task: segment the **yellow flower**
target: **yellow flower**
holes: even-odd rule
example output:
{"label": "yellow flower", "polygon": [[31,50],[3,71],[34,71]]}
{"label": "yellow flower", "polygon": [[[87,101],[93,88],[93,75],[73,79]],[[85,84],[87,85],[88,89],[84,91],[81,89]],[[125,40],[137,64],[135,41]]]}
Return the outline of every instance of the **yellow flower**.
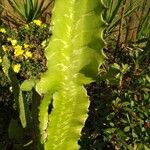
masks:
{"label": "yellow flower", "polygon": [[2,33],[6,33],[6,30],[4,28],[0,28],[0,32]]}
{"label": "yellow flower", "polygon": [[17,40],[11,40],[11,43],[14,47],[17,43]]}
{"label": "yellow flower", "polygon": [[26,49],[30,46],[28,44],[24,44],[24,48]]}
{"label": "yellow flower", "polygon": [[7,40],[7,41],[11,41],[12,39],[8,37]]}
{"label": "yellow flower", "polygon": [[42,47],[44,47],[46,46],[46,40],[45,40],[41,43]]}
{"label": "yellow flower", "polygon": [[11,42],[11,43],[14,47],[17,43],[17,40],[11,38],[7,38],[8,41]]}
{"label": "yellow flower", "polygon": [[29,29],[29,25],[27,24],[25,24],[24,27],[25,29]]}
{"label": "yellow flower", "polygon": [[33,23],[37,25],[37,26],[41,26],[42,24],[43,23],[39,20],[33,20]]}
{"label": "yellow flower", "polygon": [[24,50],[23,52],[22,47],[23,46],[17,45],[15,46],[14,47],[14,54],[16,57],[23,54]]}
{"label": "yellow flower", "polygon": [[20,64],[16,64],[12,66],[14,67],[13,68],[14,72],[18,73],[20,71],[21,67],[21,65]]}
{"label": "yellow flower", "polygon": [[5,53],[8,49],[5,45],[2,45],[2,48]]}
{"label": "yellow flower", "polygon": [[44,24],[43,23],[42,28],[46,28],[46,24]]}
{"label": "yellow flower", "polygon": [[29,58],[33,57],[32,56],[32,53],[30,51],[26,51],[24,55],[26,59]]}
{"label": "yellow flower", "polygon": [[2,63],[2,58],[0,56],[0,63]]}

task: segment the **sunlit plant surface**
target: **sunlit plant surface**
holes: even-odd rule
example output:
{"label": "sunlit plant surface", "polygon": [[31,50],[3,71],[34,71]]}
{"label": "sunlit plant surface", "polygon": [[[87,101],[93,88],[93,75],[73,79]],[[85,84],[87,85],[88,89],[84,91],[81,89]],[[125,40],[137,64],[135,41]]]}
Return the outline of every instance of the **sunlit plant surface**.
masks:
{"label": "sunlit plant surface", "polygon": [[[38,10],[42,5],[44,6],[37,17],[33,17],[36,13],[32,9],[35,5],[38,1],[25,1],[21,4],[16,1],[10,2],[14,9],[14,16],[19,16],[12,19],[11,12],[7,13],[2,0],[0,4],[0,43],[0,138],[0,149],[6,149],[15,150],[26,149],[30,150],[59,149],[79,149],[83,150],[98,149],[112,149],[116,150],[121,149],[130,149],[146,150],[150,149],[150,122],[149,118],[150,110],[150,68],[149,63],[150,53],[149,48],[150,44],[149,29],[149,0],[132,0],[114,1],[112,0],[104,1],[106,10],[100,1],[96,0],[92,1],[88,0],[79,1],[55,0],[51,18],[44,14],[50,14],[50,2],[47,6],[43,5],[44,1],[39,1]],[[106,45],[104,46],[102,32],[104,34]],[[104,63],[104,56],[102,49],[103,47],[106,55]],[[20,13],[18,8],[27,8],[25,9],[19,9],[23,11]],[[105,24],[102,18],[102,12],[105,20]],[[48,11],[42,12],[47,8]],[[104,25],[107,26],[104,31]],[[16,22],[19,18],[20,22]],[[33,3],[34,5],[27,5]]]}

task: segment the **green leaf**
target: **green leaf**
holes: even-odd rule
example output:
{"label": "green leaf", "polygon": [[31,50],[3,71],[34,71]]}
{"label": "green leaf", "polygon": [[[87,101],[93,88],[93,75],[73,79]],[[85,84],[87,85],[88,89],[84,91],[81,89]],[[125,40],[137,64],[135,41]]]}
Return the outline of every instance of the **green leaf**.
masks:
{"label": "green leaf", "polygon": [[24,5],[21,3],[23,2],[19,3],[18,2],[14,0],[15,1],[8,0],[8,1],[11,6],[22,18],[26,19],[25,10]]}
{"label": "green leaf", "polygon": [[119,64],[115,63],[111,65],[113,66],[112,67],[118,70],[120,70],[121,69]]}
{"label": "green leaf", "polygon": [[148,148],[145,144],[144,147],[145,150],[149,150],[150,148],[149,146]]}
{"label": "green leaf", "polygon": [[21,84],[20,89],[23,91],[31,91],[34,86],[35,86],[36,82],[36,80],[34,79],[28,79],[30,80],[26,80]]}
{"label": "green leaf", "polygon": [[107,128],[109,129],[105,129],[105,132],[109,134],[113,134],[116,130],[116,128]]}
{"label": "green leaf", "polygon": [[[107,4],[108,10],[106,10],[106,18],[105,16],[107,23],[108,21],[107,36],[112,33],[112,32],[117,26],[120,22],[121,18],[122,17],[118,15],[118,14],[120,10],[121,5],[122,7],[122,2],[124,1],[119,0],[115,0],[117,1],[113,1],[114,2],[110,3]],[[136,9],[137,9],[139,5],[138,1],[135,1],[131,2],[130,6],[128,6],[125,10],[124,18],[125,17],[126,17],[133,13],[135,10]],[[112,13],[109,13],[109,12],[111,8]],[[107,1],[111,1],[112,0],[105,0]]]}
{"label": "green leaf", "polygon": [[146,75],[146,78],[149,83],[150,83],[150,76]]}
{"label": "green leaf", "polygon": [[20,89],[18,101],[19,109],[19,116],[21,123],[23,127],[24,128],[25,128],[27,124],[26,119],[26,117],[25,108],[26,110],[25,105],[24,99],[25,100],[23,96],[22,92]]}
{"label": "green leaf", "polygon": [[21,0],[19,1],[15,0],[11,1],[13,0],[7,0],[10,5],[18,15],[23,21],[30,22],[34,20],[34,19],[38,19],[47,9],[51,4],[52,4],[53,0],[50,0],[50,2],[46,2],[45,0]]}
{"label": "green leaf", "polygon": [[130,126],[126,126],[124,129],[124,132],[129,132],[130,130]]}
{"label": "green leaf", "polygon": [[9,58],[8,60],[7,55],[4,55],[3,58],[2,65],[2,69],[5,74],[6,75],[9,80],[10,78],[9,77],[9,73],[10,63]]}
{"label": "green leaf", "polygon": [[132,135],[134,138],[138,138],[138,135],[133,131],[132,130]]}

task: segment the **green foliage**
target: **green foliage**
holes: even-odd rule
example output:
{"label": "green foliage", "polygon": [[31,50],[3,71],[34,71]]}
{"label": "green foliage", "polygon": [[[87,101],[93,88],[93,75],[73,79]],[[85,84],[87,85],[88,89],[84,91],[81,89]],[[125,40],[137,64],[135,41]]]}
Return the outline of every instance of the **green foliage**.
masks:
{"label": "green foliage", "polygon": [[[12,114],[10,116],[7,121],[1,123],[6,136],[3,135],[3,147],[5,147],[7,143],[9,145],[9,140],[7,133],[8,123],[11,128],[11,122],[8,122],[12,119],[17,119],[18,124],[17,128],[22,128],[23,132],[21,139],[17,139],[16,135],[10,134],[15,138],[10,138],[10,142],[13,143],[15,150],[22,148],[25,143],[24,149],[29,149],[30,146],[33,145],[33,140],[31,143],[27,144],[31,139],[34,130],[34,135],[36,135],[36,129],[34,125],[36,118],[33,112],[33,106],[31,110],[30,108],[32,103],[32,88],[34,87],[36,80],[34,82],[34,79],[39,77],[42,72],[46,70],[46,62],[43,51],[48,42],[48,39],[51,33],[47,24],[43,24],[40,20],[35,20],[28,24],[21,26],[17,29],[11,29],[7,27],[0,27],[0,79],[1,77],[0,86],[0,109],[2,104],[6,105],[10,110]],[[8,109],[7,111],[0,119],[7,117]],[[37,107],[34,102],[35,109],[36,111]],[[3,127],[3,124],[7,124],[6,127]],[[30,52],[27,56],[25,52]],[[38,139],[34,140],[35,144]],[[27,88],[29,84],[30,88]],[[12,134],[11,130],[12,128],[9,129]],[[28,141],[23,141],[26,139]],[[33,118],[34,116],[34,122]],[[38,125],[38,120],[37,123]]]}
{"label": "green foliage", "polygon": [[1,5],[2,5],[4,0],[1,0],[0,2],[0,21],[1,19],[1,15],[3,11],[3,7]]}
{"label": "green foliage", "polygon": [[146,14],[141,20],[138,30],[138,35],[137,35],[139,40],[145,37],[150,37],[150,8],[149,8],[146,13]]}
{"label": "green foliage", "polygon": [[113,54],[112,50],[109,46],[106,52],[110,51],[109,57],[104,65],[100,69],[100,75],[96,83],[92,83],[87,89],[89,94],[91,98],[91,102],[89,116],[86,123],[80,143],[81,145],[81,149],[123,149],[127,149],[132,150],[133,148],[137,148],[141,150],[145,149],[146,150],[150,148],[150,132],[149,128],[150,98],[150,83],[149,78],[150,70],[148,61],[150,57],[149,49],[145,44],[142,48],[139,48],[139,45],[134,45],[130,51],[124,51],[124,48],[117,56],[116,61],[112,61],[111,58]]}
{"label": "green foliage", "polygon": [[[53,27],[52,32],[53,33],[49,44],[45,52],[47,59],[47,64],[48,68],[47,72],[42,75],[40,82],[36,84],[36,89],[40,95],[44,97],[41,103],[39,116],[41,136],[41,142],[44,144],[45,150],[68,149],[78,149],[78,145],[77,142],[80,136],[80,133],[85,121],[87,114],[89,104],[87,95],[83,85],[91,82],[93,80],[91,78],[96,76],[98,72],[98,66],[102,64],[104,60],[104,56],[102,50],[104,44],[102,35],[104,28],[104,23],[102,18],[103,6],[101,1],[94,0],[72,1],[64,0],[62,1],[56,0],[55,3],[52,20]],[[51,101],[53,106],[52,111],[49,116],[48,111],[49,104],[51,103]],[[62,7],[63,3],[66,6]]]}
{"label": "green foliage", "polygon": [[127,7],[125,8],[124,17],[126,17],[130,16],[130,14],[132,14],[139,5],[136,1],[131,2],[129,6],[128,7],[124,6],[123,5],[123,1],[119,0],[115,1],[111,0],[104,0],[105,4],[107,8],[104,13],[104,20],[108,23],[108,27],[106,29],[106,35],[109,36],[119,24],[122,18],[121,17],[120,12],[121,14],[121,8],[123,7]]}
{"label": "green foliage", "polygon": [[20,27],[16,32],[15,28],[14,30],[7,28],[1,28],[1,30],[6,32],[1,34],[1,43],[3,51],[3,52],[1,50],[1,53],[5,53],[7,54],[10,60],[11,65],[15,71],[22,79],[26,79],[34,77],[39,77],[41,72],[44,72],[46,69],[46,60],[44,57],[44,49],[48,42],[48,39],[51,34],[49,28],[47,24],[43,24],[40,20],[34,20],[34,21],[28,24],[26,24]]}
{"label": "green foliage", "polygon": [[47,3],[43,0],[23,0],[19,1],[15,0],[11,1],[12,0],[8,0],[9,3],[14,10],[19,16],[21,19],[27,23],[28,23],[34,20],[35,19],[37,19],[42,16],[42,15],[47,9],[51,4],[52,2],[52,0],[51,1]]}
{"label": "green foliage", "polygon": [[[87,87],[88,93],[90,97],[91,101],[89,116],[87,120],[84,128],[82,132],[82,136],[80,142],[81,150],[102,149],[122,149],[133,150],[131,149],[145,150],[150,149],[150,132],[149,127],[150,119],[149,121],[150,95],[150,90],[149,77],[150,71],[149,60],[150,56],[149,49],[149,32],[145,32],[146,34],[140,37],[136,37],[135,41],[139,41],[137,43],[131,40],[124,40],[126,35],[128,39],[129,34],[127,33],[128,27],[125,25],[128,25],[128,17],[131,18],[135,17],[135,13],[139,14],[144,1],[142,1],[141,5],[137,7],[133,5],[134,9],[131,14],[127,17],[124,13],[123,20],[123,24],[118,23],[112,30],[111,34],[107,34],[107,30],[109,33],[109,28],[115,21],[119,19],[121,12],[122,4],[118,8],[118,12],[113,16],[115,12],[116,7],[118,3],[113,1],[105,1],[110,5],[107,10],[107,22],[109,22],[108,20],[112,20],[108,26],[106,30],[107,44],[105,51],[108,58],[105,62],[105,64],[101,66],[98,80]],[[144,14],[140,19],[144,21],[146,18],[147,22],[147,26],[145,26],[141,22],[140,27],[141,27],[138,31],[142,30],[143,27],[145,31],[148,31],[148,21],[147,13],[149,6],[145,5],[143,12]],[[119,46],[117,48],[118,38],[119,32],[121,32],[121,41]],[[131,25],[130,30],[133,30],[135,23],[138,27],[138,22],[133,22],[129,25]],[[126,5],[125,10],[129,10],[128,5]],[[132,0],[133,4],[139,1]],[[122,30],[118,31],[120,26],[122,26]],[[124,1],[119,1],[117,2],[121,3]],[[132,31],[136,33],[136,29]],[[127,1],[128,4],[131,1]],[[138,36],[140,32],[137,32]],[[110,17],[114,17],[113,19]]]}

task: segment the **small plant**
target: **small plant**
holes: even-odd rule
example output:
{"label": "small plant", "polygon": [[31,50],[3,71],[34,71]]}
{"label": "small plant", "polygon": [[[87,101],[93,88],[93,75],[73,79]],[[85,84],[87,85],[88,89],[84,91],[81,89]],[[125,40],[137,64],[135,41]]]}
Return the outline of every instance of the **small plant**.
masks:
{"label": "small plant", "polygon": [[105,8],[104,17],[105,21],[108,23],[108,27],[106,29],[106,37],[108,36],[116,30],[117,30],[116,27],[118,27],[119,23],[120,24],[122,17],[119,13],[120,13],[122,7],[126,7],[124,13],[123,20],[125,16],[126,17],[127,17],[131,15],[138,7],[139,6],[136,1],[131,2],[130,6],[125,6],[128,4],[124,4],[123,1],[119,0],[115,1],[111,0],[104,0],[105,4],[107,8],[106,10]]}
{"label": "small plant", "polygon": [[0,32],[3,34],[1,36],[2,40],[2,48],[3,52],[0,53],[7,53],[13,68],[16,73],[23,79],[28,79],[34,77],[39,77],[41,72],[44,72],[46,69],[46,59],[44,59],[44,53],[43,51],[48,42],[47,40],[51,34],[47,25],[42,23],[40,20],[33,20],[33,22],[24,25],[19,28],[17,32],[15,31],[17,30],[11,30],[11,31],[7,28],[0,28]]}
{"label": "small plant", "polygon": [[[13,16],[13,18],[15,17],[17,22],[20,21],[22,21],[22,23],[27,23],[31,22],[36,19],[39,19],[45,12],[51,4],[52,4],[53,0],[48,1],[50,2],[46,2],[43,0],[23,0],[19,1],[15,0],[11,1],[13,0],[8,0],[8,2],[10,5],[12,7],[19,17],[19,18],[11,13],[12,12],[8,11],[10,14],[9,14],[11,18],[11,21]],[[7,10],[7,9],[3,4],[2,6]]]}
{"label": "small plant", "polygon": [[[141,150],[148,150],[150,147],[150,142],[149,144],[150,136],[149,116],[150,110],[150,88],[149,71],[150,73],[149,65],[146,58],[150,56],[143,51],[135,49],[128,57],[122,57],[123,60],[118,59],[118,63],[106,65],[108,62],[100,69],[100,75],[96,82],[87,87],[88,93],[90,95],[91,101],[89,116],[85,125],[80,143],[82,148],[83,149],[127,149],[131,150],[134,148]],[[125,61],[124,58],[128,64],[121,64],[119,63]],[[127,61],[129,58],[133,61]]]}

